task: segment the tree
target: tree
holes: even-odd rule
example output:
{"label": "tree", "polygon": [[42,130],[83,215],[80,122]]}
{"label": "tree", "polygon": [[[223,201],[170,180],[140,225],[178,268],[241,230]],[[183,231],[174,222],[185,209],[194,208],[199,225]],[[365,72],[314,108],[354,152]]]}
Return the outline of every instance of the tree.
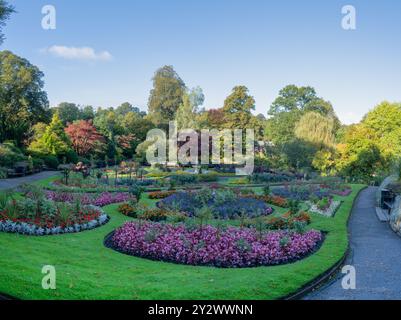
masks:
{"label": "tree", "polygon": [[38,122],[48,122],[50,113],[49,111],[47,95],[44,89],[43,74],[37,67],[33,65],[27,60],[15,55],[9,51],[2,51],[0,54],[0,142],[7,140],[15,140],[19,144],[23,141],[23,137],[29,132],[30,127]]}
{"label": "tree", "polygon": [[47,126],[45,131],[42,135],[38,137],[38,140],[33,141],[29,147],[29,150],[35,152],[46,155],[52,155],[57,156],[60,158],[69,154],[72,150],[71,146],[71,142],[65,132],[63,124],[60,119],[57,113],[53,115],[51,123]]}
{"label": "tree", "polygon": [[3,0],[0,0],[0,45],[2,44],[5,38],[2,30],[5,25],[7,20],[8,20],[11,15],[11,14],[15,12],[14,7],[7,2]]}
{"label": "tree", "polygon": [[62,102],[57,107],[53,108],[53,114],[58,113],[58,115],[60,119],[64,126],[75,121],[80,120],[82,115],[81,112],[80,108],[75,104],[74,103]]}
{"label": "tree", "polygon": [[385,101],[377,106],[364,117],[361,123],[364,127],[372,130],[372,137],[378,146],[382,154],[383,158],[385,158],[389,168],[397,159],[401,158],[401,103],[390,103]]}
{"label": "tree", "polygon": [[314,88],[310,87],[298,87],[294,85],[289,85],[280,90],[279,95],[272,104],[268,112],[270,116],[266,129],[267,138],[277,144],[288,142],[295,138],[295,128],[297,123],[305,113],[311,112],[318,113],[325,117],[333,119],[334,134],[340,126],[340,123],[331,104],[323,99],[317,96]]}
{"label": "tree", "polygon": [[205,129],[222,129],[225,121],[225,115],[222,109],[218,109],[211,109],[203,112],[198,116],[198,120],[197,120],[201,127]]}
{"label": "tree", "polygon": [[304,114],[296,125],[295,129],[295,133],[296,137],[302,140],[309,142],[313,144],[320,149],[327,147],[332,147],[335,141],[334,128],[334,121],[332,118],[326,117],[316,112],[308,112]]}
{"label": "tree", "polygon": [[338,145],[337,149],[339,153],[339,158],[337,162],[337,169],[342,175],[347,176],[354,177],[366,180],[370,179],[374,174],[383,169],[385,165],[384,160],[375,139],[375,132],[370,128],[368,128],[362,124],[355,126],[346,134],[345,143]]}
{"label": "tree", "polygon": [[266,139],[272,142],[277,146],[282,145],[291,141],[295,138],[295,128],[297,123],[301,117],[300,111],[296,110],[291,112],[282,112],[277,114],[273,117],[268,119],[266,123],[265,131]]}
{"label": "tree", "polygon": [[120,151],[125,157],[130,158],[135,154],[135,151],[138,145],[145,140],[147,135],[148,131],[154,128],[154,124],[147,119],[141,116],[141,113],[131,111],[122,116],[119,117],[122,128],[121,133],[115,137],[116,144]]}
{"label": "tree", "polygon": [[140,117],[144,117],[146,114],[146,112],[140,111],[140,109],[138,107],[134,107],[133,105],[128,102],[126,102],[117,107],[115,111],[117,115],[125,116],[127,114],[131,112],[136,114],[140,116]]}
{"label": "tree", "polygon": [[95,116],[95,114],[94,110],[92,106],[84,106],[81,110],[81,119],[84,120],[93,120]]}
{"label": "tree", "polygon": [[107,150],[106,152],[109,157],[112,158],[116,155],[119,156],[118,143],[116,137],[124,134],[124,130],[121,124],[122,120],[121,117],[118,116],[113,108],[105,109],[101,109],[99,108],[95,117],[94,121],[94,125],[102,135],[106,137],[107,145]]}
{"label": "tree", "polygon": [[165,66],[157,70],[153,78],[153,87],[150,93],[148,104],[150,118],[156,125],[168,123],[168,121],[175,119],[175,115],[177,110],[182,103],[183,95],[186,90],[185,84],[175,71],[172,66]]}
{"label": "tree", "polygon": [[324,176],[331,176],[336,174],[337,173],[336,166],[337,159],[337,155],[334,149],[322,149],[317,152],[314,157],[312,162],[312,166],[317,170]]}
{"label": "tree", "polygon": [[269,115],[273,116],[277,114],[282,112],[303,111],[308,112],[313,111],[318,112],[324,115],[331,116],[335,116],[335,114],[332,105],[328,102],[317,96],[314,88],[310,87],[298,87],[294,85],[289,85],[280,90],[279,95],[272,104],[269,111]]}
{"label": "tree", "polygon": [[178,129],[196,129],[196,114],[194,105],[193,105],[189,95],[185,93],[184,92],[183,101],[183,102],[178,109],[176,115],[176,120]]}
{"label": "tree", "polygon": [[192,105],[195,113],[199,112],[199,108],[202,104],[203,105],[205,98],[203,91],[199,86],[196,87],[191,89],[188,95],[189,95],[190,104]]}
{"label": "tree", "polygon": [[316,147],[311,143],[298,139],[294,139],[281,146],[282,156],[285,160],[285,164],[290,168],[294,169],[299,170],[303,168],[310,168],[312,165],[313,158],[316,152]]}
{"label": "tree", "polygon": [[71,141],[72,146],[79,156],[86,156],[101,144],[104,143],[104,138],[97,130],[93,125],[91,120],[80,120],[68,125],[65,129],[65,131]]}
{"label": "tree", "polygon": [[230,129],[238,128],[239,129],[243,129],[252,128],[251,120],[253,115],[251,111],[255,109],[255,101],[253,97],[249,95],[249,90],[244,86],[237,86],[233,88],[232,93],[228,96],[224,102],[224,106],[222,110],[225,116],[225,120],[224,127]]}

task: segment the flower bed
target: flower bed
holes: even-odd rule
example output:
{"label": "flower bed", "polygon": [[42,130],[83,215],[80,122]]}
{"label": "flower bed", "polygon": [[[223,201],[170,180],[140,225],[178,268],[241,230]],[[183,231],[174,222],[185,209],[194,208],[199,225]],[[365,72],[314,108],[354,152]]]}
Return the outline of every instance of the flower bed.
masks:
{"label": "flower bed", "polygon": [[312,213],[314,213],[322,215],[329,217],[333,217],[340,206],[341,205],[341,201],[332,201],[332,199],[326,207],[321,207],[317,204],[313,203],[310,203],[311,207],[310,205],[309,211]]}
{"label": "flower bed", "polygon": [[306,201],[312,198],[316,198],[321,199],[325,197],[330,197],[330,191],[328,190],[320,189],[319,187],[311,186],[284,186],[286,187],[272,188],[272,192],[274,196],[278,196],[286,199],[302,201]]}
{"label": "flower bed", "polygon": [[67,202],[72,203],[79,200],[81,204],[86,205],[92,205],[100,207],[116,203],[120,203],[136,199],[128,193],[114,193],[104,192],[100,194],[78,193],[57,192],[53,191],[46,191],[46,198],[53,201],[58,202]]}
{"label": "flower bed", "polygon": [[271,195],[257,195],[253,194],[245,195],[244,194],[241,196],[248,198],[253,198],[258,200],[263,201],[269,204],[277,206],[283,208],[288,208],[288,203],[287,199],[283,198],[279,196]]}
{"label": "flower bed", "polygon": [[[61,207],[53,206],[45,202],[40,207],[40,212],[34,212],[36,203],[31,203],[27,204],[26,201],[20,202],[13,200],[11,204],[5,209],[0,212],[0,232],[13,233],[36,236],[52,235],[79,232],[93,229],[102,225],[109,221],[109,217],[103,212],[101,208],[93,206],[84,206],[79,208],[65,204]],[[32,209],[27,212],[26,209]]]}
{"label": "flower bed", "polygon": [[294,215],[289,212],[279,217],[274,217],[268,218],[267,223],[267,227],[272,230],[282,230],[291,229],[295,227],[297,223],[301,223],[305,225],[307,225],[311,223],[311,219],[310,215],[306,212],[303,212],[303,211],[299,213]]}
{"label": "flower bed", "polygon": [[187,228],[183,225],[177,225],[143,222],[128,222],[116,231],[107,243],[111,247],[121,252],[135,256],[156,260],[191,265],[198,265],[228,268],[238,268],[275,265],[293,262],[298,260],[313,252],[317,249],[323,240],[323,236],[321,232],[313,230],[303,233],[298,233],[285,231],[265,232],[259,232],[255,229],[230,227],[224,230],[210,226],[195,229]]}
{"label": "flower bed", "polygon": [[234,219],[245,214],[247,217],[252,218],[258,216],[263,216],[272,214],[274,210],[263,201],[251,198],[239,197],[233,192],[229,190],[217,190],[205,189],[197,192],[178,192],[162,200],[157,204],[159,208],[163,208],[169,210],[173,210],[187,213],[190,217],[196,215],[196,208],[200,208],[206,206],[212,211],[215,218],[228,219]]}
{"label": "flower bed", "polygon": [[148,195],[149,199],[163,199],[168,197],[177,192],[175,191],[157,191],[153,192],[150,192]]}

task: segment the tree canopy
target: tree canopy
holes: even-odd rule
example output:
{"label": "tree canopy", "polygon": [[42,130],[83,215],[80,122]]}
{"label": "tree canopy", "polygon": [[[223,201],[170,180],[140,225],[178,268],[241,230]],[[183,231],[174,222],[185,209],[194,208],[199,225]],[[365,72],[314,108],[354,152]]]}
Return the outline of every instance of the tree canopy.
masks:
{"label": "tree canopy", "polygon": [[158,125],[175,119],[176,111],[183,102],[183,95],[186,90],[185,84],[183,81],[175,71],[172,66],[164,66],[156,71],[153,79],[153,87],[150,93],[148,104],[149,114],[153,122]]}
{"label": "tree canopy", "polygon": [[5,26],[7,20],[10,18],[11,14],[15,12],[15,11],[14,7],[4,0],[0,0],[0,45],[2,44],[5,38],[3,31],[3,27]]}
{"label": "tree canopy", "polygon": [[249,95],[249,91],[247,87],[243,86],[237,86],[233,88],[233,89],[231,94],[225,99],[224,104],[222,110],[225,116],[224,127],[229,129],[238,128],[244,129],[251,128],[252,126],[251,120],[253,116],[251,111],[255,110],[255,101],[253,97]]}
{"label": "tree canopy", "polygon": [[43,74],[37,67],[33,65],[27,60],[16,55],[9,51],[2,51],[0,54],[0,142],[7,140],[14,140],[21,144],[30,127],[38,122],[48,122],[50,114],[47,95],[44,89]]}

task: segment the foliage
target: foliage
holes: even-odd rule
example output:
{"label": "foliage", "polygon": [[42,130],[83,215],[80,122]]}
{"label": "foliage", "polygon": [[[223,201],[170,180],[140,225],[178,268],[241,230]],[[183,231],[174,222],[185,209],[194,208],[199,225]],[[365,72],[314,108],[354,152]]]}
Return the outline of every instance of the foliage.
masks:
{"label": "foliage", "polygon": [[306,212],[303,211],[295,215],[290,212],[287,213],[282,216],[278,217],[274,217],[268,218],[266,222],[267,224],[267,228],[273,230],[297,229],[297,232],[302,233],[304,232],[304,228],[301,227],[297,224],[301,223],[307,225],[311,223],[311,219],[310,215]]}
{"label": "foliage", "polygon": [[16,12],[15,11],[14,7],[4,0],[0,0],[0,45],[3,43],[4,39],[5,38],[3,32],[2,34],[2,29],[5,25],[7,20],[8,20],[12,13]]}
{"label": "foliage", "polygon": [[39,139],[32,142],[29,148],[32,152],[36,152],[40,154],[58,156],[65,156],[71,154],[72,149],[71,146],[71,142],[64,130],[64,127],[57,113],[54,114],[51,122],[46,128],[45,132]]}
{"label": "foliage", "polygon": [[238,128],[243,129],[252,128],[251,123],[252,115],[251,111],[255,110],[255,101],[253,97],[248,94],[249,89],[244,86],[237,86],[233,88],[233,89],[231,94],[226,98],[224,102],[224,106],[222,110],[225,116],[225,120],[223,126],[225,128],[231,129]]}
{"label": "foliage", "polygon": [[66,203],[60,204],[45,199],[38,193],[35,197],[32,193],[31,198],[19,200],[10,199],[0,212],[0,231],[6,232],[23,233],[34,235],[56,234],[60,233],[73,232],[89,229],[107,222],[108,218],[102,212],[99,208]]}
{"label": "foliage", "polygon": [[186,88],[183,81],[174,70],[172,66],[164,66],[156,71],[153,80],[153,87],[150,93],[149,101],[148,102],[149,114],[153,122],[156,124],[166,123],[170,120],[174,120],[178,108],[183,102],[182,98]]}
{"label": "foliage", "polygon": [[47,199],[57,202],[64,202],[74,203],[77,201],[84,205],[92,205],[96,206],[101,207],[115,203],[119,203],[129,201],[135,201],[135,198],[128,193],[122,193],[118,192],[112,193],[105,192],[98,194],[78,193],[47,191],[46,194]]}
{"label": "foliage", "polygon": [[359,125],[350,129],[346,136],[344,144],[339,144],[337,148],[339,154],[339,158],[337,162],[337,170],[344,176],[348,176],[365,180],[369,180],[374,174],[385,166],[385,160],[376,141],[375,136],[376,136],[372,129],[368,128],[363,125]]}
{"label": "foliage", "polygon": [[[118,250],[136,256],[157,260],[193,265],[203,265],[227,268],[237,267],[248,267],[266,265],[275,265],[295,261],[300,259],[315,249],[322,239],[321,232],[312,230],[302,234],[293,232],[289,233],[284,231],[264,233],[260,239],[255,229],[242,229],[230,227],[225,230],[221,230],[211,226],[206,226],[202,228],[188,229],[183,225],[174,226],[167,224],[129,222],[117,230],[112,239],[113,246]],[[289,238],[288,248],[284,248],[278,244],[285,237]]]}
{"label": "foliage", "polygon": [[98,133],[96,128],[92,125],[92,120],[81,120],[70,124],[64,129],[69,138],[76,153],[81,156],[86,156],[97,147],[97,148],[105,141],[102,135]]}
{"label": "foliage", "polygon": [[198,179],[197,175],[191,174],[176,174],[169,176],[169,180],[176,185],[181,185],[195,183],[199,180]]}
{"label": "foliage", "polygon": [[238,197],[232,192],[225,190],[218,190],[212,191],[209,189],[205,189],[194,193],[186,192],[178,192],[162,200],[158,203],[158,207],[170,210],[178,210],[186,213],[190,216],[195,216],[196,212],[195,208],[209,207],[213,213],[213,217],[220,219],[234,219],[239,217],[240,215],[245,214],[249,217],[253,217],[263,215],[269,215],[274,211],[262,201],[256,199],[243,197]]}
{"label": "foliage", "polygon": [[196,129],[197,124],[196,121],[196,112],[195,107],[191,102],[190,96],[186,93],[184,93],[182,98],[183,100],[182,104],[181,104],[177,110],[175,119],[177,123],[177,129],[181,130],[184,129]]}
{"label": "foliage", "polygon": [[319,149],[324,148],[331,147],[334,145],[335,137],[334,135],[335,131],[335,124],[333,118],[326,117],[316,112],[308,112],[303,115],[300,119],[296,126],[295,130],[295,134],[297,138],[313,144]]}
{"label": "foliage", "polygon": [[144,192],[144,188],[136,183],[135,183],[131,185],[129,189],[129,193],[133,196],[139,201],[141,198],[142,193]]}
{"label": "foliage", "polygon": [[[299,201],[305,201],[310,199],[313,197],[321,199],[330,195],[330,191],[322,189],[320,187],[312,185],[307,186],[294,184],[283,187],[279,187],[272,189],[272,193],[277,196],[290,200]],[[290,205],[290,203],[287,204]]]}
{"label": "foliage", "polygon": [[26,160],[26,158],[20,149],[16,148],[13,144],[9,142],[4,142],[6,143],[0,144],[0,167],[12,167],[16,164],[14,163],[24,160]]}
{"label": "foliage", "polygon": [[174,191],[158,191],[156,192],[150,192],[148,195],[149,199],[163,199],[168,197],[174,194],[176,192]]}
{"label": "foliage", "polygon": [[293,177],[287,175],[281,174],[262,173],[260,174],[254,174],[250,176],[250,181],[253,183],[270,183],[283,182],[287,182],[293,180]]}
{"label": "foliage", "polygon": [[[7,140],[15,140],[20,145],[32,125],[38,122],[47,121],[49,114],[47,95],[44,89],[43,74],[37,67],[33,65],[27,60],[16,55],[9,51],[0,51],[0,142]],[[1,14],[8,16],[6,8],[5,11],[0,11],[0,22],[1,20]],[[4,9],[5,1],[0,1],[0,9]]]}
{"label": "foliage", "polygon": [[142,220],[147,220],[155,222],[159,222],[167,220],[168,215],[169,217],[169,212],[165,210],[158,208],[147,208],[143,213],[139,214],[137,214],[137,217]]}
{"label": "foliage", "polygon": [[118,208],[118,211],[122,214],[123,214],[129,217],[136,218],[137,216],[135,207],[129,203],[123,203],[125,204],[121,204]]}
{"label": "foliage", "polygon": [[60,119],[60,120],[63,124],[63,126],[68,126],[66,125],[71,124],[76,121],[81,119],[81,111],[79,107],[75,104],[73,103],[63,102],[56,106],[58,107],[52,108],[53,115],[57,113]]}

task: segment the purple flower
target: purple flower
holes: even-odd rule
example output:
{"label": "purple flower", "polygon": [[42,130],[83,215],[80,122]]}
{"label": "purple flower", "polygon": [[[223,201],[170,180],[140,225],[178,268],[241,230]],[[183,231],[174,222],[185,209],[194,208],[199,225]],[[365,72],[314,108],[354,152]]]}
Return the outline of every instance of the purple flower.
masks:
{"label": "purple flower", "polygon": [[139,257],[191,265],[201,265],[230,268],[238,268],[281,264],[298,260],[310,253],[317,247],[322,240],[321,232],[312,230],[302,234],[288,231],[264,232],[260,235],[256,229],[230,227],[225,230],[221,230],[210,225],[203,228],[189,229],[182,225],[174,225],[157,223],[129,222],[116,231],[112,239],[113,246],[120,251]]}
{"label": "purple flower", "polygon": [[73,202],[79,200],[81,204],[86,205],[93,205],[101,207],[115,203],[120,203],[128,201],[132,199],[132,196],[128,193],[110,193],[106,192],[99,194],[93,193],[95,194],[87,193],[71,193],[61,192],[47,191],[46,195],[47,199],[57,202]]}

